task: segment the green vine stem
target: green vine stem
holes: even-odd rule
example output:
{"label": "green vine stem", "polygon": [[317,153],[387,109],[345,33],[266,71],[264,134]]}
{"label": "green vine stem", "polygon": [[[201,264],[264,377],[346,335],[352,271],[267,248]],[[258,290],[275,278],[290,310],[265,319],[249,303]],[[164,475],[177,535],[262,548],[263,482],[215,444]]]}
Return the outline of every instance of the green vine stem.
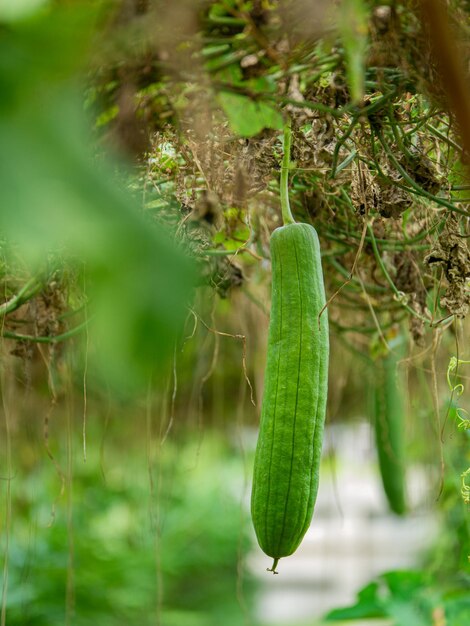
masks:
{"label": "green vine stem", "polygon": [[396,298],[409,313],[422,321],[426,324],[430,324],[432,320],[418,313],[407,304],[406,294],[398,290],[393,281],[393,280],[387,270],[379,252],[371,224],[368,224],[367,227],[370,237],[375,258],[385,278],[389,284]]}
{"label": "green vine stem", "polygon": [[459,154],[463,154],[463,149],[453,140],[442,133],[436,128],[430,124],[427,124],[426,127],[430,132],[443,141],[456,150]]}
{"label": "green vine stem", "polygon": [[87,326],[90,320],[88,319],[75,327],[61,334],[53,336],[39,336],[19,334],[5,330],[0,330],[0,336],[18,341],[26,341],[38,343],[58,343],[66,340],[82,332]]}
{"label": "green vine stem", "polygon": [[339,173],[339,169],[337,166],[338,159],[340,150],[347,140],[353,131],[360,118],[360,115],[354,115],[347,129],[343,134],[336,144],[333,155],[332,169],[331,170],[330,178],[334,179],[337,173]]}
{"label": "green vine stem", "polygon": [[27,281],[17,294],[13,296],[6,302],[0,305],[0,317],[3,317],[19,308],[23,304],[35,296],[40,291],[43,286],[41,278],[35,276]]}
{"label": "green vine stem", "polygon": [[288,182],[290,163],[291,141],[291,121],[289,117],[284,125],[283,157],[281,168],[280,187],[281,207],[283,223],[285,225],[295,223],[295,221],[290,208]]}
{"label": "green vine stem", "polygon": [[[449,209],[452,211],[468,217],[470,215],[468,211],[462,209],[440,197],[436,196],[425,190],[412,179],[399,162],[395,156],[391,148],[385,139],[384,136],[380,130],[376,130],[375,133],[390,161],[401,175],[403,178],[411,187],[408,191],[416,195],[424,197],[434,202],[439,205]],[[400,186],[396,181],[395,185]]]}

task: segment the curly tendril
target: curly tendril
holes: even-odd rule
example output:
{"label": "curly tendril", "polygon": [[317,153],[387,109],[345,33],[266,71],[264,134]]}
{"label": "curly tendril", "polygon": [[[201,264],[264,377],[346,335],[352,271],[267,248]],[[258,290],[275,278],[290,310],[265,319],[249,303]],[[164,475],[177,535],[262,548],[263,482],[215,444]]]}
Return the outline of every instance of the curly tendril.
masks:
{"label": "curly tendril", "polygon": [[[458,359],[458,358],[454,356],[450,359],[447,371],[447,380],[449,388],[451,392],[451,403],[454,396],[458,398],[462,395],[465,389],[462,383],[453,384],[451,380],[451,374],[453,372],[456,377],[458,368],[461,364],[470,364],[470,361]],[[467,410],[460,407],[455,406],[455,410],[457,418],[459,421],[457,428],[463,430],[470,430],[470,415]],[[466,484],[466,479],[470,474],[470,467],[461,474],[461,494],[464,504],[470,504],[470,486]]]}

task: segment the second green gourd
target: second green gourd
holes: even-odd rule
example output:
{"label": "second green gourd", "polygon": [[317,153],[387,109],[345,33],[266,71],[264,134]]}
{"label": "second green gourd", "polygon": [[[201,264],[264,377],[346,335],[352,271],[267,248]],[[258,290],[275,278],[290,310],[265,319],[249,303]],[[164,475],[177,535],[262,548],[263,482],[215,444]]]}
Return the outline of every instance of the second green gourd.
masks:
{"label": "second green gourd", "polygon": [[404,352],[405,344],[403,337],[399,335],[389,341],[390,349],[386,355],[378,358],[374,365],[372,391],[372,400],[373,422],[380,473],[385,494],[391,510],[398,515],[403,515],[406,510],[405,455],[405,420],[404,391],[397,363],[405,356]]}
{"label": "second green gourd", "polygon": [[275,572],[278,560],[293,553],[299,545],[310,524],[317,494],[326,404],[329,349],[327,311],[319,315],[325,304],[325,296],[318,237],[314,227],[301,223],[291,223],[275,230],[271,236],[272,275],[272,299],[264,393],[262,405],[260,431],[256,452],[251,505],[252,517],[258,541],[263,551],[274,559],[271,571]]}

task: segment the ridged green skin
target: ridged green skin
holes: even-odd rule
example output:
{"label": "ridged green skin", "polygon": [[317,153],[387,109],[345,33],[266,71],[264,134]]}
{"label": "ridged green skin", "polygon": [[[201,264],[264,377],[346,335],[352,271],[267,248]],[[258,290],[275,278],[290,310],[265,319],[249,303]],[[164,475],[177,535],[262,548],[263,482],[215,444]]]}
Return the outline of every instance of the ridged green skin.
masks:
{"label": "ridged green skin", "polygon": [[397,364],[403,353],[402,344],[396,343],[391,345],[392,351],[374,363],[373,403],[375,436],[380,472],[384,490],[391,510],[398,515],[403,515],[406,511],[405,453],[405,412],[403,398],[404,391],[400,384],[400,379],[398,375]]}
{"label": "ridged green skin", "polygon": [[327,310],[323,311],[319,324],[318,316],[325,303],[325,295],[318,237],[314,227],[296,222],[276,229],[271,236],[272,276],[272,298],[264,392],[262,406],[260,430],[256,452],[251,503],[252,519],[259,544],[263,551],[274,559],[273,572],[279,559],[293,553],[299,545],[310,524],[317,494],[326,405],[329,348]]}

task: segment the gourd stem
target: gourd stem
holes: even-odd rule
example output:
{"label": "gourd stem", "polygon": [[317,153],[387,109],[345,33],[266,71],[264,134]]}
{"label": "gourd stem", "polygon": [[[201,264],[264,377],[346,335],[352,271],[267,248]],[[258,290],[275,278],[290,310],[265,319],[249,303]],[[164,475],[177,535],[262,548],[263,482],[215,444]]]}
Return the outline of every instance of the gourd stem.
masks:
{"label": "gourd stem", "polygon": [[285,225],[295,223],[290,207],[288,191],[288,179],[290,162],[291,140],[291,121],[289,117],[284,125],[283,159],[282,159],[280,183],[280,187],[281,207],[283,223]]}
{"label": "gourd stem", "polygon": [[269,568],[266,570],[274,573],[272,574],[278,574],[277,570],[276,572],[276,567],[279,561],[279,558],[274,558],[273,564],[271,568]]}

